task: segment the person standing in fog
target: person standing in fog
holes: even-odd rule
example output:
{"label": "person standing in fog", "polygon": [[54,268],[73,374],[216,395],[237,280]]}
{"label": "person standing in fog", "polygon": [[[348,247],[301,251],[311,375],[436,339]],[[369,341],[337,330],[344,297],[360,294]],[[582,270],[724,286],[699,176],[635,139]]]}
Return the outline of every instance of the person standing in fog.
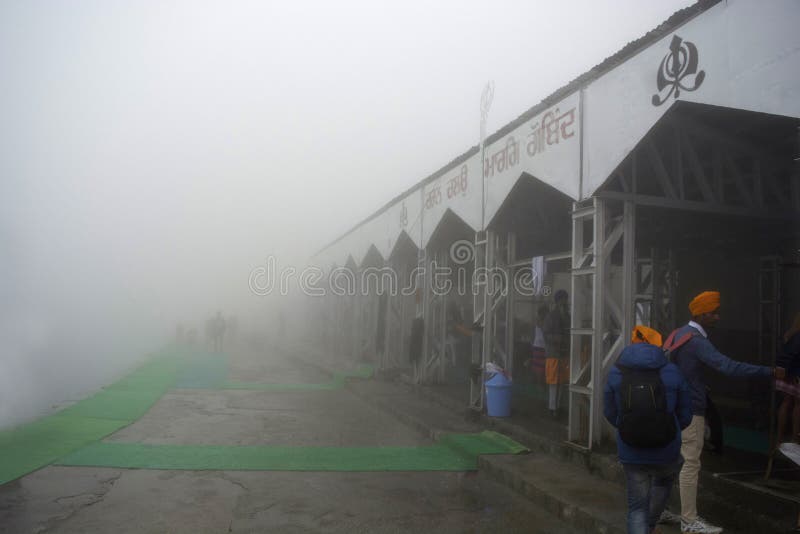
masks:
{"label": "person standing in fog", "polygon": [[545,319],[543,328],[547,353],[545,363],[545,379],[548,391],[548,408],[553,418],[557,417],[560,404],[560,384],[564,383],[568,370],[570,338],[569,333],[571,319],[568,307],[568,293],[563,290],[557,290],[554,296],[555,305]]}
{"label": "person standing in fog", "polygon": [[222,352],[223,348],[223,340],[226,328],[226,322],[221,312],[218,311],[216,316],[213,320],[212,327],[214,346],[214,352]]}
{"label": "person standing in fog", "polygon": [[538,307],[536,321],[532,333],[530,366],[533,379],[535,384],[540,385],[545,384],[545,371],[547,354],[545,336],[543,328],[549,311],[546,305]]}

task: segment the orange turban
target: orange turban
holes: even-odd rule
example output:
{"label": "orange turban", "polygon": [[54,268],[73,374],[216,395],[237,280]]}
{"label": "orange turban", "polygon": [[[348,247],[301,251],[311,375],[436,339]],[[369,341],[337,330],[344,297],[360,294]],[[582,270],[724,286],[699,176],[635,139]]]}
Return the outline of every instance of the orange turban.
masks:
{"label": "orange turban", "polygon": [[705,291],[696,296],[689,304],[689,309],[693,317],[714,311],[720,307],[720,293],[716,291]]}
{"label": "orange turban", "polygon": [[657,331],[644,325],[637,325],[633,330],[631,339],[632,343],[647,343],[661,347],[662,345],[662,335]]}

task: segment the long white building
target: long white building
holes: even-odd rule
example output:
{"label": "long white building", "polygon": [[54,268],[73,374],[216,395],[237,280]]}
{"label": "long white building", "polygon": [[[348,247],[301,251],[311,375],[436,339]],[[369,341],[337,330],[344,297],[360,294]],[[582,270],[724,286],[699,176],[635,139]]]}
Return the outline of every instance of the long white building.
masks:
{"label": "long white building", "polygon": [[[512,372],[517,382],[524,385],[530,332],[538,307],[551,305],[553,291],[564,288],[569,294],[572,325],[568,392],[569,440],[589,449],[602,437],[601,394],[607,370],[626,343],[634,323],[649,324],[665,334],[688,319],[687,301],[700,290],[721,290],[725,326],[716,341],[733,358],[768,363],[774,358],[776,336],[789,313],[800,309],[800,61],[800,3],[793,0],[699,1],[560,89],[487,138],[484,147],[474,147],[400,195],[319,252],[313,261],[327,273],[343,266],[360,275],[366,270],[396,273],[401,286],[416,281],[416,291],[384,291],[355,275],[356,291],[313,300],[311,312],[321,327],[318,340],[328,349],[374,360],[383,370],[405,370],[418,382],[449,384],[472,408],[483,409],[483,387],[474,367],[492,361]],[[423,342],[417,354],[408,350],[414,317],[424,322]],[[742,426],[758,427],[758,396],[743,417]],[[441,292],[442,279],[432,267],[450,267],[451,290]],[[721,398],[737,397],[727,382],[718,389]],[[485,271],[503,276],[480,276]]]}

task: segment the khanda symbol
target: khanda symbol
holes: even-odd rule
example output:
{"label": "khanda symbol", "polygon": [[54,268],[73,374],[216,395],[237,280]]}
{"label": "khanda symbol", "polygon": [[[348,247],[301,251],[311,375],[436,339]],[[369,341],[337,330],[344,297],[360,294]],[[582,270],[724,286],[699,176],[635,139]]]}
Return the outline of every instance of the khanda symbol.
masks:
{"label": "khanda symbol", "polygon": [[403,203],[401,207],[400,218],[400,223],[401,227],[405,228],[407,226],[408,222],[408,214],[407,209],[405,204]]}
{"label": "khanda symbol", "polygon": [[[699,88],[705,77],[705,71],[697,71],[699,56],[697,48],[693,43],[686,41],[675,35],[670,43],[670,51],[662,60],[658,70],[657,81],[658,94],[652,95],[652,102],[653,106],[659,106],[668,100],[673,94],[676,99],[680,96],[680,90],[693,91]],[[690,87],[682,83],[685,77],[694,75],[694,85]],[[666,88],[670,88],[661,99],[660,94]]]}

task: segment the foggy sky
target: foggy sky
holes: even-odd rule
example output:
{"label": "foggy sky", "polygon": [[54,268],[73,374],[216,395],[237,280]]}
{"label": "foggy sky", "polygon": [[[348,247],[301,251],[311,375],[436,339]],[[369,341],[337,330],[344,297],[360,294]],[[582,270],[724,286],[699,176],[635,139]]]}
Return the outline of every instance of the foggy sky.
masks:
{"label": "foggy sky", "polygon": [[102,386],[147,352],[159,348],[178,322],[195,323],[218,310],[245,315],[268,305],[247,291],[248,272],[274,253],[281,265],[297,264],[401,192],[478,142],[480,92],[488,79],[497,85],[487,131],[496,130],[555,90],[693,1],[367,2],[140,2],[99,0],[66,2],[6,1],[0,3],[0,312],[0,428],[32,417],[48,407]]}

